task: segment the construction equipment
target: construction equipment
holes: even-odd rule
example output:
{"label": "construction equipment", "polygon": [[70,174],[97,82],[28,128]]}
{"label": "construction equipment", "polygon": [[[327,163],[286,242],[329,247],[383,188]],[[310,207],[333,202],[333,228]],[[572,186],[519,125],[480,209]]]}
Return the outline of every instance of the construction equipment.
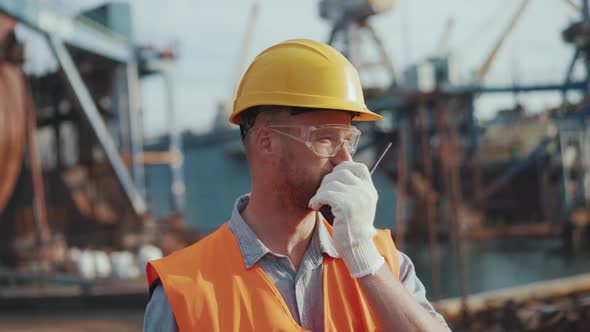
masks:
{"label": "construction equipment", "polygon": [[[388,88],[397,84],[399,79],[390,56],[381,39],[370,23],[370,17],[390,11],[396,1],[390,0],[321,0],[320,5],[320,17],[330,22],[332,28],[328,40],[328,44],[332,45],[346,56],[364,79],[364,73],[370,70],[386,72],[388,76],[386,82],[371,82],[363,81],[364,88]],[[361,51],[365,48],[362,34],[368,34],[372,43],[378,54],[378,58],[373,60],[366,58],[365,52]]]}
{"label": "construction equipment", "polygon": [[434,55],[442,57],[448,56],[449,49],[449,44],[451,37],[455,24],[455,20],[453,17],[449,17],[446,22],[442,33],[437,44],[437,46],[433,53]]}
{"label": "construction equipment", "polygon": [[21,168],[26,139],[26,100],[25,83],[18,66],[23,62],[22,50],[16,41],[12,29],[16,22],[5,20],[4,24],[0,24],[0,147],[0,174],[2,175],[0,183],[0,211],[2,211],[11,195]]}
{"label": "construction equipment", "polygon": [[515,27],[525,11],[529,3],[529,0],[523,0],[515,13],[509,23],[506,27],[490,52],[486,57],[482,65],[480,66],[477,77],[479,82],[483,82],[491,69],[494,61],[498,53],[508,37]]}

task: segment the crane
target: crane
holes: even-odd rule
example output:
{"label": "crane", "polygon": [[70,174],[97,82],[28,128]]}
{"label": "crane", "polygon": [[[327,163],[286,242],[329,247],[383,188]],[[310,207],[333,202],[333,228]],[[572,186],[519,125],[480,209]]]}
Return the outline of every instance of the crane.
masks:
{"label": "crane", "polygon": [[433,54],[440,56],[445,56],[448,52],[450,38],[452,34],[455,25],[455,21],[454,17],[450,16],[447,20],[445,24],[444,28],[436,48]]}
{"label": "crane", "polygon": [[[319,5],[320,17],[328,21],[333,25],[327,43],[338,48],[361,73],[365,70],[371,67],[378,67],[384,69],[389,75],[391,82],[391,86],[395,86],[397,81],[397,76],[391,58],[385,48],[383,42],[370,23],[369,18],[375,15],[381,14],[392,10],[395,0],[321,0]],[[363,32],[368,33],[372,42],[376,48],[379,58],[375,61],[368,61],[364,59],[361,51],[362,37]],[[341,45],[336,45],[339,41]]]}
{"label": "crane", "polygon": [[478,79],[481,83],[488,74],[499,51],[510,34],[518,23],[529,3],[529,0],[523,0],[507,26],[502,33],[492,49],[485,59],[483,63],[480,67],[478,73]]}
{"label": "crane", "polygon": [[258,0],[252,2],[249,10],[241,46],[239,53],[239,61],[236,69],[234,78],[231,83],[231,89],[228,93],[228,98],[219,102],[216,117],[214,121],[214,127],[219,128],[225,128],[228,126],[227,119],[232,110],[232,102],[237,91],[241,76],[247,65],[248,56],[254,35],[255,27],[258,18],[260,5]]}

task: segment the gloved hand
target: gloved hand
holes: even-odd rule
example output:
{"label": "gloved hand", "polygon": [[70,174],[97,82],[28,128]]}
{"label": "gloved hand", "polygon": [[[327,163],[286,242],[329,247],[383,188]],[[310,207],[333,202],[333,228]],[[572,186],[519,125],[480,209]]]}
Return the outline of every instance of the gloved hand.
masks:
{"label": "gloved hand", "polygon": [[318,210],[324,205],[330,205],[334,216],[333,229],[333,242],[338,253],[344,260],[353,278],[359,278],[376,272],[384,264],[384,259],[378,251],[372,239],[376,232],[373,226],[378,196],[377,192],[373,184],[369,170],[364,164],[350,161],[346,161],[337,165],[332,172],[324,177],[318,190],[309,203],[310,208]]}

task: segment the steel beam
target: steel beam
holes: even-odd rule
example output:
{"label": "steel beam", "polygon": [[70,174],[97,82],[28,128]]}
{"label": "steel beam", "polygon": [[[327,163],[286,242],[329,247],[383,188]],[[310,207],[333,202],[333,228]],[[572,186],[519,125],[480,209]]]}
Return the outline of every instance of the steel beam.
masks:
{"label": "steel beam", "polygon": [[92,98],[90,93],[84,83],[63,41],[56,37],[50,35],[49,40],[50,44],[68,84],[79,104],[83,113],[91,127],[111,166],[120,183],[124,193],[135,213],[142,214],[146,211],[146,204],[136,187],[127,169],[122,160],[106,126]]}
{"label": "steel beam", "polygon": [[69,45],[121,62],[125,62],[134,57],[133,47],[128,40],[116,33],[87,18],[81,17],[71,17],[45,7],[38,4],[38,1],[28,0],[0,0],[0,12],[12,17],[29,27],[47,36],[53,36],[58,37]]}

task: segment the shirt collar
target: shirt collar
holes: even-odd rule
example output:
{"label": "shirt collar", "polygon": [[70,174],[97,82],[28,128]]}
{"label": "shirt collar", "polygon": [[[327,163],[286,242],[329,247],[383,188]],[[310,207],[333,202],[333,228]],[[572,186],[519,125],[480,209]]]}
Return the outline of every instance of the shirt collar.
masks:
{"label": "shirt collar", "polygon": [[[245,209],[249,201],[249,193],[238,198],[234,205],[231,218],[227,223],[228,227],[234,234],[237,239],[247,269],[249,269],[267,254],[274,254],[259,239],[242,217],[240,213]],[[337,254],[330,235],[324,224],[320,213],[317,213],[316,225],[310,245],[311,249],[319,247],[320,252],[335,258],[339,258]]]}

